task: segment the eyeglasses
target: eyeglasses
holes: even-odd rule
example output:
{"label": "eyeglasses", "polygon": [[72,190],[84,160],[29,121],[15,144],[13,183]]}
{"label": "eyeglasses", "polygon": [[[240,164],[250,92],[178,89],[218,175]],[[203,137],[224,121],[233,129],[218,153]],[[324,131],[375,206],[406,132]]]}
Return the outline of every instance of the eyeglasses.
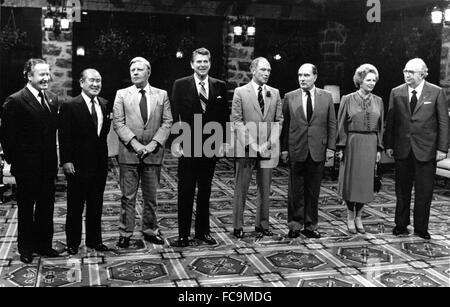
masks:
{"label": "eyeglasses", "polygon": [[403,72],[404,74],[408,74],[413,75],[413,74],[421,72],[422,71],[418,71],[408,70],[404,69]]}

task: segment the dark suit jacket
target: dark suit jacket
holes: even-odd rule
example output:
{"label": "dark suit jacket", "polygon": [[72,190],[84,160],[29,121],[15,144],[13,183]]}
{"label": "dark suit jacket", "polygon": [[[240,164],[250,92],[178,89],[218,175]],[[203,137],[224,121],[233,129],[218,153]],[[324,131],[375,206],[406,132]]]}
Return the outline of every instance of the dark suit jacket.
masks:
{"label": "dark suit jacket", "polygon": [[[176,80],[173,85],[171,103],[172,101],[172,109],[174,124],[180,120],[189,124],[191,128],[192,136],[194,136],[194,114],[202,114],[202,132],[205,124],[212,121],[218,122],[222,125],[224,134],[222,140],[223,142],[225,139],[225,134],[226,124],[229,120],[230,111],[226,97],[226,87],[225,82],[208,76],[209,86],[208,101],[204,115],[201,105],[194,77],[193,75]],[[203,135],[202,147],[204,142],[211,134]],[[193,156],[193,139],[192,137],[191,156]],[[187,156],[186,147],[182,148]]]}
{"label": "dark suit jacket", "polygon": [[419,161],[430,161],[435,159],[437,149],[443,152],[448,152],[449,115],[447,103],[444,92],[441,88],[431,83],[425,82],[421,95],[418,100],[415,110],[411,112],[407,85],[405,84],[392,89],[390,96],[385,141],[385,148],[394,150],[394,155],[396,159],[403,159],[407,157],[411,150]]}
{"label": "dark suit jacket", "polygon": [[315,94],[314,111],[310,123],[307,122],[303,109],[302,94],[302,90],[300,89],[287,93],[284,98],[283,109],[284,120],[281,139],[281,151],[288,151],[290,161],[294,161],[301,162],[306,160],[309,152],[313,160],[317,162],[321,162],[325,160],[327,148],[335,150],[336,146],[336,142],[337,128],[335,112],[331,93],[316,87]]}
{"label": "dark suit jacket", "polygon": [[21,175],[46,173],[51,176],[55,176],[58,168],[57,164],[56,139],[58,105],[59,103],[57,96],[46,90],[47,101],[51,109],[51,113],[43,109],[39,102],[33,95],[27,87],[13,94],[7,98],[3,106],[0,133],[1,141],[5,156],[6,161],[11,164],[11,172],[14,176]]}
{"label": "dark suit jacket", "polygon": [[106,172],[108,165],[108,159],[107,136],[110,128],[111,120],[110,116],[111,112],[111,107],[107,100],[100,97],[98,99],[103,115],[103,124],[99,136],[93,121],[89,110],[81,94],[80,95],[61,105],[59,117],[59,130],[58,134],[59,138],[60,164],[70,162],[74,164],[76,174],[82,175],[97,172]]}

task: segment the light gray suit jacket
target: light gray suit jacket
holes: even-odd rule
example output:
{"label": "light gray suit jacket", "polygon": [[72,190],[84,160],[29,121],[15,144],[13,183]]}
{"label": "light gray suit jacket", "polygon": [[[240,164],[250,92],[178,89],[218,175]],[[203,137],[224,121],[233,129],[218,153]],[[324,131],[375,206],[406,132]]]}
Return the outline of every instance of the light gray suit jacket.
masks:
{"label": "light gray suit jacket", "polygon": [[[264,98],[265,106],[263,115],[259,105],[257,96],[251,82],[235,89],[232,103],[231,120],[234,123],[237,134],[236,140],[243,146],[256,142],[260,145],[267,141],[271,141],[271,149],[272,155],[270,160],[261,160],[261,167],[275,167],[278,163],[279,153],[279,139],[283,122],[283,118],[280,95],[278,89],[266,85],[266,94]],[[268,123],[267,129],[259,129],[258,123]],[[247,129],[249,124],[256,124],[256,129]],[[279,126],[272,126],[271,123],[277,123]],[[275,128],[278,131],[271,131]],[[272,154],[276,151],[278,154]]]}
{"label": "light gray suit jacket", "polygon": [[308,124],[305,113],[303,109],[302,94],[302,90],[300,89],[290,92],[285,95],[283,106],[283,113],[285,118],[281,143],[282,151],[289,151],[289,160],[300,162],[305,161],[309,152],[313,160],[317,162],[321,162],[325,160],[327,148],[335,150],[336,146],[337,125],[333,101],[331,93],[315,87],[315,98],[313,116]]}
{"label": "light gray suit jacket", "polygon": [[139,164],[140,160],[129,143],[135,137],[141,144],[146,145],[154,140],[162,145],[156,153],[151,153],[142,161],[146,164],[151,164],[162,165],[164,150],[164,145],[170,134],[171,127],[173,122],[169,99],[166,91],[154,87],[150,87],[150,100],[151,104],[150,116],[146,123],[144,123],[141,114],[139,104],[139,92],[134,85],[127,88],[118,90],[115,99],[113,109],[113,127],[119,137],[120,142],[119,147],[119,163],[130,164]]}

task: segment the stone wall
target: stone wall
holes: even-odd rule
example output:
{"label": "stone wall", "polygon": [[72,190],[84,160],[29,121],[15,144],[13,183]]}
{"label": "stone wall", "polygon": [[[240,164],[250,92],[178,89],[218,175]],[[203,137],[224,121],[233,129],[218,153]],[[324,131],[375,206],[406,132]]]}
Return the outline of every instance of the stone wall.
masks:
{"label": "stone wall", "polygon": [[62,97],[72,96],[72,30],[65,31],[57,35],[52,31],[47,31],[43,30],[42,40],[42,56],[50,65],[53,79],[50,85],[50,90]]}
{"label": "stone wall", "polygon": [[344,64],[343,49],[346,42],[348,29],[342,24],[335,22],[328,22],[325,29],[320,32],[321,41],[320,46],[320,51],[322,59],[321,63],[318,66],[320,77],[323,84],[330,84],[342,86],[342,82],[344,75]]}
{"label": "stone wall", "polygon": [[446,93],[447,97],[450,97],[450,26],[444,26],[442,30],[442,42],[441,57],[440,80],[440,84],[444,89]]}
{"label": "stone wall", "polygon": [[226,78],[228,89],[228,99],[230,103],[233,96],[234,89],[239,86],[246,84],[251,80],[252,76],[250,72],[250,64],[254,56],[254,37],[249,37],[245,35],[238,36],[234,34],[233,29],[237,22],[237,17],[233,16],[228,16],[226,19],[226,24],[224,27],[224,55],[225,59],[224,63],[226,63]]}

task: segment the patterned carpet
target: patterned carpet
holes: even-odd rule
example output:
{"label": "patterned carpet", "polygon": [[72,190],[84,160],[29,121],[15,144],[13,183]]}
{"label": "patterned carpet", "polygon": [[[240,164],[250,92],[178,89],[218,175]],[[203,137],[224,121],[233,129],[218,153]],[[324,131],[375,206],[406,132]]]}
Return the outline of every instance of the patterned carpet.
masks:
{"label": "patterned carpet", "polygon": [[[287,169],[280,167],[275,170],[271,194],[270,223],[275,236],[258,239],[253,231],[256,199],[256,189],[253,180],[245,214],[245,239],[235,240],[231,233],[231,204],[234,186],[233,160],[220,162],[216,168],[211,199],[211,231],[220,244],[212,247],[196,242],[189,248],[182,249],[169,246],[177,237],[176,178],[177,160],[167,154],[158,195],[159,203],[157,212],[166,241],[165,246],[156,246],[143,241],[139,232],[139,221],[130,250],[120,250],[116,248],[120,195],[118,184],[118,168],[115,160],[111,159],[111,168],[104,197],[103,231],[105,244],[112,248],[110,252],[98,253],[83,246],[77,256],[69,256],[65,252],[61,258],[35,258],[32,264],[26,265],[20,262],[16,249],[17,208],[14,200],[5,201],[0,207],[0,286],[52,287],[109,286],[131,287],[136,286],[167,287],[179,286],[198,287],[223,286],[256,287],[423,287],[450,286],[450,196],[449,181],[437,178],[430,220],[430,232],[433,239],[427,242],[415,236],[394,237],[392,233],[395,204],[394,188],[391,171],[384,172],[382,191],[376,195],[375,201],[368,206],[364,216],[367,231],[367,235],[350,235],[346,232],[345,219],[346,212],[336,192],[337,182],[327,175],[321,188],[319,220],[321,239],[287,238]],[[58,178],[55,212],[55,226],[54,247],[59,250],[65,250],[64,228],[66,209],[64,176],[60,174]],[[139,220],[141,198],[139,194],[137,210]]]}

